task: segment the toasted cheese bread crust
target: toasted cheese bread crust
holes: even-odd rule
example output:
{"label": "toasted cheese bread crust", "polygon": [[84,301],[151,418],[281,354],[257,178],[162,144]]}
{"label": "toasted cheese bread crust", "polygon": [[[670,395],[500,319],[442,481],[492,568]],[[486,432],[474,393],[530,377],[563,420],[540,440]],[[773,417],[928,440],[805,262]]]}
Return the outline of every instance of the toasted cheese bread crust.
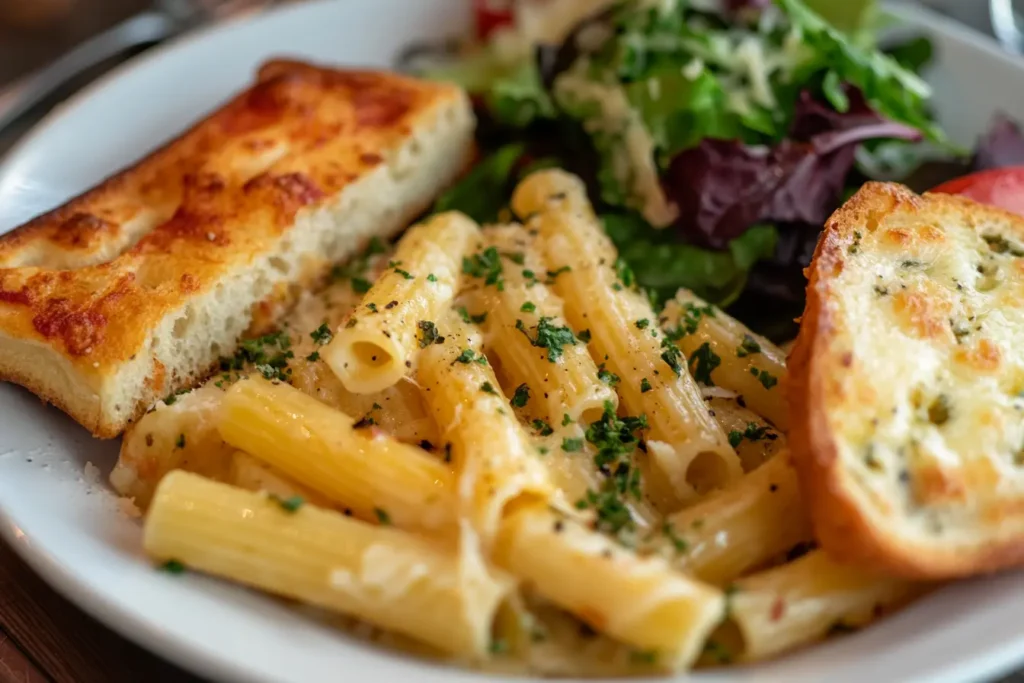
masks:
{"label": "toasted cheese bread crust", "polygon": [[158,398],[200,379],[221,355],[231,355],[244,332],[266,325],[303,288],[321,281],[332,264],[360,250],[371,236],[391,236],[429,206],[434,197],[464,169],[472,154],[473,117],[466,96],[457,88],[381,72],[331,70],[289,61],[273,61],[261,68],[256,84],[167,146],[79,197],[0,238],[0,377],[23,385],[64,410],[99,437],[113,437]]}
{"label": "toasted cheese bread crust", "polygon": [[819,542],[837,559],[908,578],[943,579],[991,571],[1024,563],[1024,350],[1024,218],[947,194],[918,196],[900,185],[869,183],[829,219],[808,272],[807,302],[799,336],[789,363],[790,442]]}

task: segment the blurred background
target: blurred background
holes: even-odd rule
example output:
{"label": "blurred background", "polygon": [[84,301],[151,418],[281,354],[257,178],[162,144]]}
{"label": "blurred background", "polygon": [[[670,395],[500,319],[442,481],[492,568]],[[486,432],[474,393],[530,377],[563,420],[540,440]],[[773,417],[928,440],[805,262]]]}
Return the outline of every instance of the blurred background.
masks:
{"label": "blurred background", "polygon": [[[215,14],[235,14],[239,9],[266,4],[273,0],[0,0],[0,114],[6,97],[9,101],[18,79],[50,63],[85,41],[139,14],[155,9],[166,15],[176,16],[178,21],[186,17],[189,24],[205,21]],[[16,125],[4,126],[0,116],[0,155],[48,109],[117,63],[146,48],[138,47],[124,52],[118,57],[88,71],[16,121]],[[1023,7],[1024,0],[907,0],[921,2],[984,32],[994,34],[989,4]],[[502,3],[510,0],[473,0],[477,2]],[[144,31],[161,31],[150,22]]]}

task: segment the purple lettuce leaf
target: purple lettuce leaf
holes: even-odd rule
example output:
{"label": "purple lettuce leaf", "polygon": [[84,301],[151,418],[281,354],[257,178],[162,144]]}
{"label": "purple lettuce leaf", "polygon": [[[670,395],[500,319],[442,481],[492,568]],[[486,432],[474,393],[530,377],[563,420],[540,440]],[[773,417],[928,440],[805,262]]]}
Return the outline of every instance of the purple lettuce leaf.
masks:
{"label": "purple lettuce leaf", "polygon": [[788,138],[775,146],[750,146],[737,141],[707,139],[673,158],[663,181],[666,193],[680,208],[680,217],[677,227],[685,238],[710,247],[721,248],[756,223],[803,223],[821,226],[838,205],[848,176],[854,165],[855,149],[863,141],[881,138],[919,140],[922,134],[914,128],[886,120],[871,109],[858,90],[847,88],[850,105],[844,114],[816,101],[805,92],[800,98]]}

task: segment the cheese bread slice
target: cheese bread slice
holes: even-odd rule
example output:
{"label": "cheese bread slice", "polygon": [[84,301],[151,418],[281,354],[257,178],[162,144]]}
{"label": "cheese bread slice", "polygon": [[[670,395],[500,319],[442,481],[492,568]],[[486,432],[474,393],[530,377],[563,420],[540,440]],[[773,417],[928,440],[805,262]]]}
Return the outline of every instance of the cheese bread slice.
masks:
{"label": "cheese bread slice", "polygon": [[805,314],[790,363],[791,444],[818,539],[835,558],[911,578],[946,578],[986,572],[1024,562],[1024,219],[959,197],[934,194],[919,196],[896,184],[869,183],[829,220],[810,267]]}
{"label": "cheese bread slice", "polygon": [[99,437],[113,437],[157,399],[202,378],[220,357],[232,354],[242,335],[265,327],[303,289],[319,283],[333,264],[361,250],[372,236],[391,237],[430,205],[434,197],[464,169],[472,153],[473,115],[465,94],[455,87],[381,72],[330,70],[296,62],[274,61],[263,66],[253,86],[167,146],[83,195],[0,238],[0,378],[19,383],[65,411]]}

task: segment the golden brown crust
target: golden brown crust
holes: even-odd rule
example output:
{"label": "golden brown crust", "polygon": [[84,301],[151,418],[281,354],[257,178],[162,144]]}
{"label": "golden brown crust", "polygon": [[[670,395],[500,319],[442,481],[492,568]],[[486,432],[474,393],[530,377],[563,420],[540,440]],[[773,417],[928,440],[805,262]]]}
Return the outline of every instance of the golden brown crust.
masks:
{"label": "golden brown crust", "polygon": [[[440,111],[455,106],[464,97],[456,88],[381,72],[336,71],[288,61],[273,61],[261,68],[256,84],[167,146],[68,203],[0,237],[0,342],[44,346],[97,395],[138,354],[145,354],[154,331],[167,316],[217,287],[226,272],[241,269],[286,238],[300,212],[335,202],[347,187],[375,174],[391,172],[399,148]],[[15,354],[0,343],[0,377],[22,384],[68,412],[99,436],[113,436],[125,427],[122,418],[105,425],[103,416],[91,415],[35,373],[12,365]],[[309,257],[286,277],[307,286],[322,277],[328,264]],[[165,391],[194,379],[204,368],[193,368],[189,377],[147,375],[154,392]],[[290,295],[289,287],[279,287],[264,299],[263,317],[276,314],[276,303]],[[395,208],[407,220],[427,206],[426,200]],[[451,149],[452,156],[464,155],[464,149]]]}
{"label": "golden brown crust", "polygon": [[[1024,222],[1017,216],[958,197],[943,195],[918,196],[898,184],[869,183],[829,219],[808,270],[807,300],[799,335],[788,363],[788,397],[791,419],[790,442],[805,499],[810,509],[817,539],[828,553],[841,561],[912,579],[941,579],[988,572],[1024,563],[1024,537],[1005,540],[977,538],[965,543],[930,539],[927,543],[901,531],[895,504],[885,500],[867,500],[856,491],[857,486],[839,454],[838,436],[829,420],[829,410],[837,391],[836,377],[853,363],[842,325],[835,316],[835,279],[846,267],[855,225],[872,230],[890,213],[931,216],[949,209],[968,210],[974,215],[1011,223],[1024,238]],[[933,482],[933,496],[952,495],[950,482]],[[1020,516],[1024,502],[1015,510],[1004,510],[1002,514]],[[933,239],[932,228],[924,226],[924,239]]]}

